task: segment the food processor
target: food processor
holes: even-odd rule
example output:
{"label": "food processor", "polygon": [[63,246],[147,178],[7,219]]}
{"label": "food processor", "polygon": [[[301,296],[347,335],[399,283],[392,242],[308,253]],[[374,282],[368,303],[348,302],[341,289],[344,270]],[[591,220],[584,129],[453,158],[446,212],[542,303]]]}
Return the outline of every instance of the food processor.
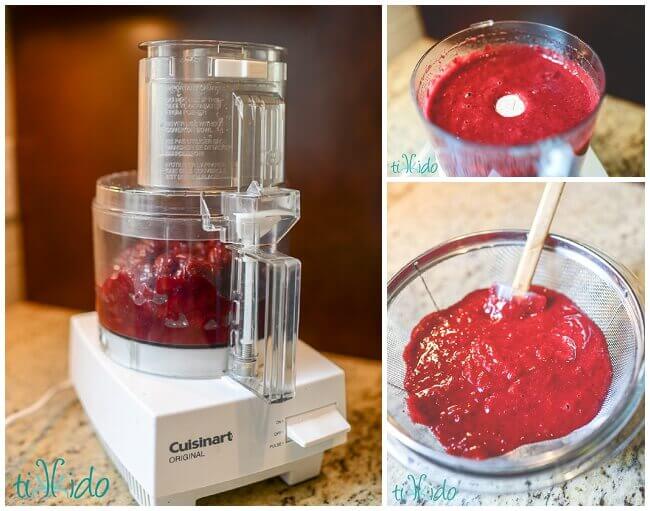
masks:
{"label": "food processor", "polygon": [[413,422],[407,408],[404,380],[406,370],[403,354],[414,326],[427,314],[452,306],[472,291],[512,280],[529,232],[522,230],[500,230],[475,233],[452,239],[421,254],[401,269],[389,282],[387,294],[387,450],[396,460],[414,474],[426,474],[429,479],[475,493],[508,493],[528,491],[564,482],[598,466],[621,451],[642,430],[644,421],[644,312],[642,286],[628,270],[598,250],[571,239],[552,234],[546,238],[533,283],[562,293],[568,297],[597,324],[605,336],[612,366],[612,382],[599,412],[591,421],[563,437],[523,445],[505,454],[485,459],[471,459],[449,454],[428,427]]}
{"label": "food processor", "polygon": [[[440,165],[442,173],[449,176],[523,176],[562,177],[579,175],[586,156],[600,106],[604,97],[605,85],[605,72],[599,57],[589,46],[577,37],[562,30],[543,24],[520,21],[497,21],[489,20],[478,23],[449,36],[436,44],[424,54],[414,69],[411,79],[411,93]],[[549,50],[582,69],[593,81],[600,98],[597,106],[590,114],[574,127],[566,131],[529,144],[513,145],[494,145],[463,140],[428,120],[424,112],[432,82],[441,77],[454,61],[487,47],[496,47],[507,44],[518,44],[541,47]]]}
{"label": "food processor", "polygon": [[144,505],[196,503],[196,499],[279,475],[290,485],[320,474],[323,451],[345,442],[347,431],[344,372],[298,338],[301,262],[276,250],[278,244],[300,217],[299,191],[281,187],[284,175],[285,91],[287,74],[286,51],[277,46],[204,40],[150,41],[140,45],[147,53],[139,65],[139,131],[137,172],[119,172],[98,179],[93,207],[96,311],[71,318],[70,374],[81,403],[101,441],[137,501]]}

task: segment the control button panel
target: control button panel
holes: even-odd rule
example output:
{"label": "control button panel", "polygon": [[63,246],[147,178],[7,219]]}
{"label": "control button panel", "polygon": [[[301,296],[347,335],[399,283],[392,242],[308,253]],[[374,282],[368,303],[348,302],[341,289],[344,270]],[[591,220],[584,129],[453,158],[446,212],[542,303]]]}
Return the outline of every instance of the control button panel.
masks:
{"label": "control button panel", "polygon": [[287,431],[287,438],[294,441],[303,448],[307,448],[332,438],[340,434],[347,433],[351,429],[350,425],[338,411],[335,404],[331,404],[324,407],[291,417],[286,419]]}

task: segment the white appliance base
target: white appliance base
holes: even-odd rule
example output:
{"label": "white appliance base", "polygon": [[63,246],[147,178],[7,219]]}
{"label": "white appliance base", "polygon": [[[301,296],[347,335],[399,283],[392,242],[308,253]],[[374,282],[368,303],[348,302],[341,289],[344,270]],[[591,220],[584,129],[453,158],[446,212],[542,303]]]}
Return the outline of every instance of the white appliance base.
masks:
{"label": "white appliance base", "polygon": [[[197,499],[277,476],[291,486],[320,474],[323,452],[346,441],[349,426],[345,420],[345,388],[343,371],[307,345],[299,341],[296,356],[296,396],[282,403],[269,404],[227,376],[210,379],[183,379],[158,376],[123,367],[107,357],[101,345],[96,313],[75,315],[71,320],[70,349],[70,376],[85,411],[107,453],[125,480],[134,499],[142,505],[193,505]],[[293,441],[286,423],[299,424],[301,437]],[[306,436],[309,441],[306,448],[299,446]]]}
{"label": "white appliance base", "polygon": [[316,477],[320,475],[323,457],[323,452],[302,460],[264,472],[254,474],[223,483],[219,483],[189,491],[172,495],[152,498],[139,484],[128,471],[119,461],[108,445],[99,437],[100,442],[109,457],[126,483],[132,496],[142,506],[193,506],[201,498],[221,493],[274,477],[279,476],[287,485],[292,486]]}

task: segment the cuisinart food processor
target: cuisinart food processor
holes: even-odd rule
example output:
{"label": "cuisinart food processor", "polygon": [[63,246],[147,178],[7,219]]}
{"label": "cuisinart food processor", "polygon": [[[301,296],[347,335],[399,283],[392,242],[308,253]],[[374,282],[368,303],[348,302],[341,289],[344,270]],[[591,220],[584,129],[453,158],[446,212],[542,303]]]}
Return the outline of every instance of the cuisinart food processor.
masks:
{"label": "cuisinart food processor", "polygon": [[345,442],[350,427],[345,419],[344,372],[298,339],[300,261],[277,251],[276,246],[300,217],[299,191],[279,187],[284,177],[284,146],[286,50],[268,45],[211,41],[156,41],[142,44],[148,55],[140,61],[138,171],[112,174],[98,179],[93,207],[96,299],[96,312],[77,315],[71,319],[70,372],[77,394],[103,445],[140,504],[193,504],[199,498],[278,475],[291,485],[319,474],[324,451]]}

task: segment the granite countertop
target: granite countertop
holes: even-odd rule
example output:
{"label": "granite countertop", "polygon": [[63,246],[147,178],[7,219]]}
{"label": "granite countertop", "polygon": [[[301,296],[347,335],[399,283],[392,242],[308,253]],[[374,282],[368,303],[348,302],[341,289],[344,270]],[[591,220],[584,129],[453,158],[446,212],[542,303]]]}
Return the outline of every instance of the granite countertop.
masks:
{"label": "granite countertop", "polygon": [[[389,278],[412,259],[428,249],[453,237],[481,230],[509,228],[528,228],[543,188],[541,183],[471,183],[436,182],[432,183],[388,183],[388,255],[387,268]],[[643,282],[644,277],[644,191],[642,183],[568,183],[552,227],[552,233],[564,235],[598,248],[629,269]],[[465,505],[509,504],[602,505],[644,504],[644,435],[643,430],[622,453],[605,464],[564,484],[533,492],[508,495],[478,495],[460,491],[452,501],[437,501],[436,504]],[[394,488],[408,488],[408,471],[389,455],[387,463],[388,504],[397,504]]]}
{"label": "granite countertop", "polygon": [[[591,143],[592,147],[610,176],[644,176],[644,139],[645,115],[643,106],[618,98],[607,95],[602,106]],[[422,37],[389,62],[388,69],[388,161],[398,161],[403,153],[418,154],[427,142],[426,134],[410,96],[409,85],[411,74],[420,57],[434,44],[434,40]]]}
{"label": "granite countertop", "polygon": [[[328,354],[328,358],[344,369],[346,375],[348,419],[352,427],[346,444],[325,452],[321,476],[294,486],[287,486],[278,477],[200,500],[202,505],[307,505],[328,504],[351,505],[381,505],[381,362],[339,355]],[[103,451],[73,390],[68,389],[56,394],[42,409],[6,427],[6,504],[33,504],[52,505],[71,504],[70,500],[61,494],[28,502],[17,498],[13,485],[19,475],[34,471],[34,464],[38,458],[49,460],[61,455],[66,461],[65,470],[84,477],[92,464],[95,473],[109,478],[111,489],[101,501],[93,498],[76,500],[75,504],[135,505],[124,482]],[[11,414],[33,403],[49,388],[67,378],[68,330],[69,317],[77,311],[25,302],[6,307],[6,415]]]}

